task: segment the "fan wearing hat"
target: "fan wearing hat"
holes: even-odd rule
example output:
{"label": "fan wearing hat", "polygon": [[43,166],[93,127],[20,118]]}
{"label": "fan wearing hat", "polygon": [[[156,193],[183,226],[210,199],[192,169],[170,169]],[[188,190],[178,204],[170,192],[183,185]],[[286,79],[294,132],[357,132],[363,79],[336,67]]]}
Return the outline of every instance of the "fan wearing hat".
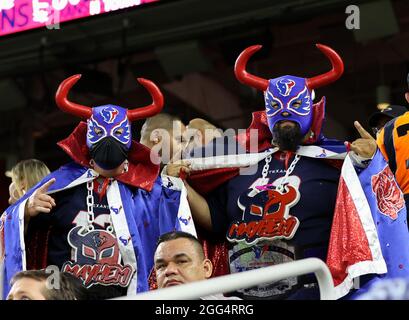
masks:
{"label": "fan wearing hat", "polygon": [[[398,106],[389,106],[395,112],[389,111],[385,111],[389,109],[388,107],[383,113],[389,112],[394,118],[385,124],[383,128],[377,136],[377,144],[382,153],[387,160],[390,168],[394,174],[397,182],[404,194],[407,210],[409,207],[409,176],[408,172],[409,168],[409,114],[406,108]],[[405,98],[409,104],[409,92],[405,92]],[[407,82],[409,88],[409,72],[408,75]]]}
{"label": "fan wearing hat", "polygon": [[369,126],[371,127],[374,134],[376,137],[379,132],[385,125],[386,123],[395,118],[403,114],[409,110],[406,107],[397,105],[389,105],[387,108],[383,109],[372,114],[369,118]]}

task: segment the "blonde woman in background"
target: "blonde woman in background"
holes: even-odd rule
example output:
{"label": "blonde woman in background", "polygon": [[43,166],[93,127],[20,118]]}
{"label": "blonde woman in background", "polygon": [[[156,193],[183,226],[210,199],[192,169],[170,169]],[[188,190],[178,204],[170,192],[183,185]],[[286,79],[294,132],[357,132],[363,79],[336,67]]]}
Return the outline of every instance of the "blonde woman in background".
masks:
{"label": "blonde woman in background", "polygon": [[42,161],[35,159],[26,159],[28,160],[23,160],[16,164],[11,170],[6,172],[6,175],[10,177],[12,181],[9,187],[9,191],[10,197],[8,201],[10,205],[14,204],[17,200],[23,196],[29,189],[35,185],[51,172],[46,165]]}

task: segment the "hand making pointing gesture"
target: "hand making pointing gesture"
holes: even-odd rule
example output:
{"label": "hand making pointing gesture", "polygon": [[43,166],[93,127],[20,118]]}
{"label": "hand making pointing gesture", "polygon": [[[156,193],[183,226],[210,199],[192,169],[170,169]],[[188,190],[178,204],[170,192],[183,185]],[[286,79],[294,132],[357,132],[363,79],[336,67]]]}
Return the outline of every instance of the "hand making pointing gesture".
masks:
{"label": "hand making pointing gesture", "polygon": [[25,213],[25,217],[33,217],[39,214],[40,212],[45,213],[49,213],[54,206],[55,208],[55,200],[51,196],[47,195],[48,190],[51,185],[55,183],[56,179],[52,178],[35,191],[29,198],[26,204]]}
{"label": "hand making pointing gesture", "polygon": [[376,151],[377,147],[376,141],[372,136],[372,135],[365,130],[358,121],[355,121],[354,124],[361,137],[352,142],[353,143],[346,142],[347,145],[349,145],[350,150],[353,151],[360,156],[366,158],[372,158]]}

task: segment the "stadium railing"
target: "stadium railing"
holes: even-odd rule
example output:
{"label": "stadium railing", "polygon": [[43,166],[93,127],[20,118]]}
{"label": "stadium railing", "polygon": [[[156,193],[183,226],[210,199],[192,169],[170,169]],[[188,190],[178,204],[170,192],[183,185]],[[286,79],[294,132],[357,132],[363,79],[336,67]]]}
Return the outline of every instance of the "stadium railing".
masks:
{"label": "stadium railing", "polygon": [[210,295],[226,292],[231,292],[239,289],[252,287],[260,284],[272,282],[291,277],[312,273],[316,276],[319,287],[321,300],[334,300],[334,291],[333,280],[327,265],[321,260],[314,257],[273,266],[211,278],[206,280],[199,281],[167,288],[159,289],[134,295],[117,298],[123,300],[183,300],[196,299]]}

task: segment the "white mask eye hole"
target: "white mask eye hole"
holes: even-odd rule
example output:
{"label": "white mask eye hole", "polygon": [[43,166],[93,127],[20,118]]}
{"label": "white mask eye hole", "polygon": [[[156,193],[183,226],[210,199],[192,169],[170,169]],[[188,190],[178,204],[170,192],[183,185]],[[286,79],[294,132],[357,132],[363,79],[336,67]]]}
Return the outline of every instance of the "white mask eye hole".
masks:
{"label": "white mask eye hole", "polygon": [[315,98],[315,92],[316,91],[312,90],[311,97],[312,100],[316,99]]}

